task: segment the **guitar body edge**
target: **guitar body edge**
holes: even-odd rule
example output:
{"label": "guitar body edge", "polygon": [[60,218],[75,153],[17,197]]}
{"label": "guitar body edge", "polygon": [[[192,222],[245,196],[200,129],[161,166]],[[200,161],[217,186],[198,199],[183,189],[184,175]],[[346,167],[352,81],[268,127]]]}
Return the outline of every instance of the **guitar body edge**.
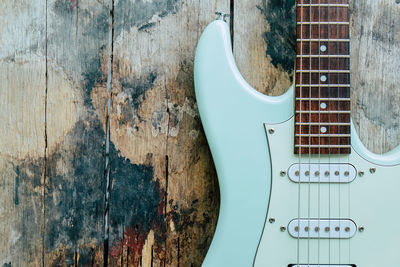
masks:
{"label": "guitar body edge", "polygon": [[227,24],[222,21],[215,21],[206,28],[198,44],[195,61],[195,79],[196,97],[201,118],[217,171],[221,198],[220,211],[216,231],[202,267],[219,267],[223,266],[236,267],[248,267],[253,265],[258,244],[260,240],[267,213],[271,186],[271,166],[268,146],[264,126],[265,121],[272,123],[287,120],[292,116],[293,102],[293,91],[289,90],[286,94],[278,97],[268,97],[256,91],[248,85],[240,74],[235,64],[231,50],[230,38]]}

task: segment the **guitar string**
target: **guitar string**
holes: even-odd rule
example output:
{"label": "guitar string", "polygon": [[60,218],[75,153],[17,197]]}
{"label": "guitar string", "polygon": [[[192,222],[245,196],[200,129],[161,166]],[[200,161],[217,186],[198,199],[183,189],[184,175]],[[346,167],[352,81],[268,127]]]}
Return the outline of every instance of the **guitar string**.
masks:
{"label": "guitar string", "polygon": [[[303,129],[302,120],[302,112],[303,78],[303,73],[299,72],[300,81],[299,86],[300,93],[299,114],[300,119],[299,122],[300,122],[299,127],[299,148],[298,146],[299,152],[299,178],[301,177],[301,164],[302,148],[301,143],[302,145],[302,133]],[[298,187],[298,209],[297,224],[298,230],[297,235],[297,265],[301,264],[300,263],[300,220],[301,192],[301,184],[299,179]],[[303,41],[303,15],[304,11],[303,9],[303,5],[301,5],[300,8],[301,15],[300,22],[300,54],[302,57],[304,52]],[[302,65],[304,61],[300,60],[300,70],[304,70]],[[298,0],[298,3],[304,4],[304,0]]]}
{"label": "guitar string", "polygon": [[[332,150],[331,145],[331,138],[328,138],[328,162],[329,182],[328,191],[329,189],[328,198],[329,196],[328,205],[329,203],[328,212],[329,226],[330,230],[332,228],[331,223],[331,154]],[[331,47],[329,30],[330,28],[330,21],[329,17],[330,9],[330,1],[328,0],[327,13],[327,22],[328,32],[327,41],[328,39],[327,46],[327,54],[331,54],[330,51],[330,47]],[[329,72],[327,75],[328,79],[327,79],[329,86],[328,92],[329,90],[328,98],[329,110],[331,107],[331,102],[332,104],[331,97],[331,85],[330,87],[331,82],[330,77],[331,79],[331,75]],[[331,235],[330,233],[328,238],[329,240],[328,251],[329,259],[328,261],[330,265],[331,263]],[[327,132],[331,134],[332,128],[331,124],[327,128]],[[331,122],[331,112],[328,112],[328,122]],[[330,65],[330,57],[328,57],[328,69]]]}
{"label": "guitar string", "polygon": [[[338,217],[340,220],[341,216],[341,187],[340,182],[337,186],[338,190]],[[342,152],[340,147],[341,143],[341,139],[340,135],[341,133],[341,129],[338,125],[338,131],[337,131],[339,135],[338,138],[338,147],[339,157],[338,156],[339,167],[341,164],[341,152]],[[338,263],[341,264],[341,231],[339,231],[338,248],[339,250],[338,255],[339,259]],[[338,87],[336,96],[337,98],[337,105],[336,110],[340,111],[339,104],[339,89]],[[337,55],[336,60],[336,69],[340,70],[340,60],[338,56]],[[339,12],[339,8],[337,6],[336,8],[337,20],[341,17]],[[336,29],[337,36],[335,37],[339,38],[339,25],[336,24]],[[340,52],[339,45],[336,45],[336,54],[339,55]],[[338,72],[337,77],[337,84],[341,83],[340,82],[340,75]],[[337,114],[337,121],[340,122],[340,116],[338,111]],[[340,223],[339,226],[341,227]],[[339,169],[340,171],[340,166]]]}
{"label": "guitar string", "polygon": [[[309,40],[309,47],[310,45],[309,54],[309,68],[308,66],[309,74],[309,79],[310,83],[309,88],[309,96],[308,105],[309,105],[308,109],[309,113],[308,118],[310,125],[308,128],[308,135],[309,133],[308,140],[308,168],[307,170],[309,175],[308,176],[308,228],[307,253],[307,258],[308,266],[310,263],[310,235],[311,231],[312,231],[310,226],[311,214],[311,158],[312,143],[311,134],[311,125],[312,117],[311,108],[312,110],[311,101],[311,84],[312,76],[311,72],[312,66],[312,48],[311,50],[312,42],[310,36],[311,38],[312,27],[312,23],[309,23],[309,35],[310,33]],[[309,22],[313,21],[313,14],[312,9],[314,8],[310,4],[309,10]],[[312,0],[310,3],[311,4]]]}
{"label": "guitar string", "polygon": [[[350,220],[350,202],[351,200],[350,195],[350,191],[351,183],[348,183],[347,188],[348,186],[348,215]],[[347,34],[346,38],[348,38],[349,44],[348,42],[349,50],[344,54],[348,53],[350,56],[350,28],[349,24],[346,28]],[[351,263],[351,256],[350,258],[351,252],[351,238],[349,238],[348,241],[349,252],[349,256],[348,263]],[[349,6],[348,6],[346,10],[346,14],[347,14],[346,20],[350,22],[350,10]],[[347,170],[349,173],[350,159],[350,154],[348,154],[347,155]],[[349,109],[351,112],[351,103],[352,102],[348,101]],[[350,65],[351,59],[349,59],[348,65],[349,71],[350,69]],[[351,74],[349,74],[348,81],[346,81],[350,84],[350,78]],[[348,96],[350,97],[350,87],[347,89],[349,94]],[[351,136],[350,134],[349,140],[350,138],[350,145],[351,143]],[[344,1],[348,4],[349,5],[349,1]],[[351,128],[348,132],[351,134]],[[351,153],[351,146],[350,148],[350,153]],[[352,114],[348,115],[351,116],[351,115]],[[350,121],[351,123],[351,118]]]}
{"label": "guitar string", "polygon": [[[318,153],[318,173],[319,171],[318,179],[318,226],[321,232],[320,222],[321,218],[320,213],[320,204],[321,194],[320,190],[321,182],[320,177],[321,173],[320,169],[321,163],[321,146],[319,146]],[[321,47],[321,23],[319,23],[318,27],[318,53],[319,57],[318,58],[318,68],[321,69],[321,52],[319,48]],[[318,116],[318,127],[320,130],[321,126],[321,117],[320,113],[321,103],[321,90],[320,81],[318,81],[319,86],[318,89],[318,111],[319,109]],[[318,267],[320,264],[320,231],[318,234]],[[319,22],[321,21],[321,1],[319,0],[318,3],[318,13]],[[321,144],[321,137],[319,134],[319,142],[317,143]]]}

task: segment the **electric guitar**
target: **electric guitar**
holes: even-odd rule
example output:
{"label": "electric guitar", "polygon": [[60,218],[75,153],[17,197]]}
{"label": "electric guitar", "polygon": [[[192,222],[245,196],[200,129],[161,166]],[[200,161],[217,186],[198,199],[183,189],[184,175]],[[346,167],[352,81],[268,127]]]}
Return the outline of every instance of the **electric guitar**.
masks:
{"label": "electric guitar", "polygon": [[297,0],[297,54],[294,86],[281,96],[275,97],[266,96],[253,89],[243,78],[236,67],[231,50],[229,27],[223,20],[219,19],[211,23],[205,30],[198,44],[195,60],[195,91],[201,118],[217,171],[221,196],[220,213],[214,237],[202,267],[314,267],[318,266],[343,267],[391,267],[400,266],[400,211],[400,146],[387,154],[377,155],[367,150],[360,141],[350,119],[350,79],[349,0]]}

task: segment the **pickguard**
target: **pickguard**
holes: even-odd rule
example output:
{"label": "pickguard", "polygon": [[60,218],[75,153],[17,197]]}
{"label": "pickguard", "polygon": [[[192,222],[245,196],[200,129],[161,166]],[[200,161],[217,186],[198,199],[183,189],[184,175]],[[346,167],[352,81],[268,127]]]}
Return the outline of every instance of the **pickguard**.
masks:
{"label": "pickguard", "polygon": [[[370,162],[361,157],[362,149],[356,150],[354,144],[350,155],[338,156],[306,155],[296,156],[293,152],[294,128],[294,120],[292,119],[279,124],[265,124],[272,166],[272,186],[267,218],[255,259],[254,266],[280,266],[285,267],[291,264],[302,266],[309,264],[326,264],[333,266],[352,264],[362,267],[391,266],[396,266],[398,262],[398,240],[393,235],[397,230],[397,222],[400,218],[396,203],[400,203],[400,196],[397,191],[400,186],[400,165],[388,166],[381,166]],[[328,238],[297,238],[290,235],[288,229],[290,222],[296,218],[309,219],[342,219],[354,221],[357,228],[351,238],[339,238],[335,236]],[[289,167],[294,164],[298,164],[314,166],[320,164],[351,164],[357,171],[357,175],[353,181],[346,183],[319,183],[295,182],[288,178]],[[326,231],[315,226],[308,229],[310,231]],[[335,227],[328,228],[334,231]],[[334,172],[329,175],[335,176]]]}

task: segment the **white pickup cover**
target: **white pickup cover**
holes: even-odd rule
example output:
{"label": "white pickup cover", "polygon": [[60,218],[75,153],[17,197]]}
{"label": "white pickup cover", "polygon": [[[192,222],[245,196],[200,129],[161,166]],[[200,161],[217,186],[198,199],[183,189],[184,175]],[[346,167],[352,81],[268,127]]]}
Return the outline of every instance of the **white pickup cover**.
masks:
{"label": "white pickup cover", "polygon": [[325,163],[297,163],[290,166],[288,172],[289,179],[294,182],[307,183],[347,183],[351,182],[355,179],[357,172],[354,166],[350,164],[344,163],[340,164],[336,163],[335,164]]}
{"label": "white pickup cover", "polygon": [[347,239],[352,237],[355,235],[357,228],[356,224],[350,219],[293,219],[288,226],[288,231],[291,236],[295,238],[325,239],[329,238],[336,239]]}

